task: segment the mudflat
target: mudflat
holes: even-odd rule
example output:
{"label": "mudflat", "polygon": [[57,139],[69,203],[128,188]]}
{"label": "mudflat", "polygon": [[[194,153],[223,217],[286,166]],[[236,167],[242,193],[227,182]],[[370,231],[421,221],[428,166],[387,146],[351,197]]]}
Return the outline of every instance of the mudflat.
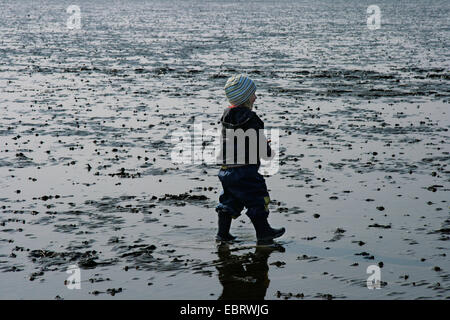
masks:
{"label": "mudflat", "polygon": [[[45,6],[30,0],[0,2],[0,258],[0,299],[225,299],[236,298],[281,299],[448,299],[450,295],[450,263],[448,257],[450,225],[449,68],[448,1],[383,2],[379,4],[383,16],[380,30],[368,30],[366,7],[359,1],[206,2],[202,1],[92,1],[80,2],[81,29],[66,29],[67,9],[59,0],[46,1]],[[271,197],[269,222],[275,227],[285,226],[288,232],[272,247],[255,247],[255,232],[245,214],[232,223],[232,232],[240,241],[225,247],[215,245],[217,217],[214,210],[220,191],[217,165],[172,163],[173,133],[180,129],[191,130],[195,122],[211,129],[219,128],[218,120],[227,104],[222,90],[227,77],[240,72],[249,74],[257,85],[256,111],[269,128],[280,129],[279,171],[266,179]],[[381,289],[367,289],[368,266],[380,267]],[[67,289],[68,268],[74,265],[80,268],[80,289]]]}

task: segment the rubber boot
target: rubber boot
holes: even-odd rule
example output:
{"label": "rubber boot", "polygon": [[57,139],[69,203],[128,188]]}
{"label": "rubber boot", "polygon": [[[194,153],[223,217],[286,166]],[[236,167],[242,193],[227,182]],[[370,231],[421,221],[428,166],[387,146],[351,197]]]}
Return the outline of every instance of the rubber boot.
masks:
{"label": "rubber boot", "polygon": [[232,219],[231,215],[225,212],[219,210],[218,213],[218,232],[216,237],[216,241],[221,242],[232,241],[236,239],[237,238],[229,233]]}
{"label": "rubber boot", "polygon": [[257,238],[257,242],[258,244],[262,244],[271,243],[273,239],[277,238],[281,236],[285,233],[285,228],[275,229],[270,226],[267,220],[267,217],[259,217],[251,219],[251,220],[254,226],[256,233]]}

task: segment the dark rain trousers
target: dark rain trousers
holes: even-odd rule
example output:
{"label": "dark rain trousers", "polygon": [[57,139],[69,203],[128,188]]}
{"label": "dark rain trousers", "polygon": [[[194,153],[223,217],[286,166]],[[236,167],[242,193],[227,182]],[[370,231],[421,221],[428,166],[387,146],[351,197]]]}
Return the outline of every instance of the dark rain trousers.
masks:
{"label": "dark rain trousers", "polygon": [[216,208],[216,211],[221,211],[230,214],[233,218],[237,218],[245,207],[247,209],[246,214],[250,219],[261,218],[267,218],[269,213],[268,207],[270,200],[264,177],[258,171],[259,165],[246,165],[244,166],[231,168],[223,167],[220,170],[218,176],[221,182],[223,189],[219,197],[219,204]]}

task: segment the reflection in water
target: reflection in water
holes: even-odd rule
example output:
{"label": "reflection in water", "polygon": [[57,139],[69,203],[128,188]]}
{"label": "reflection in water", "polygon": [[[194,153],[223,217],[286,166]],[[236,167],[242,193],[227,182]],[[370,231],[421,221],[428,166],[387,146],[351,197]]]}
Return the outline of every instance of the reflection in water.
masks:
{"label": "reflection in water", "polygon": [[247,299],[263,300],[270,282],[268,275],[269,268],[267,262],[270,255],[273,251],[284,252],[285,250],[281,245],[267,246],[257,246],[254,253],[247,253],[240,256],[232,253],[228,244],[219,244],[217,253],[219,258],[216,268],[219,270],[219,280],[223,287],[223,291],[218,300]]}

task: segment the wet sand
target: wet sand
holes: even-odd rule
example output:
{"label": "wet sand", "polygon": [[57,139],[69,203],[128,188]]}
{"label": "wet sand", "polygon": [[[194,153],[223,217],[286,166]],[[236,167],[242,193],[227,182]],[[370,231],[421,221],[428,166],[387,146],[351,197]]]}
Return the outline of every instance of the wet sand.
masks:
{"label": "wet sand", "polygon": [[[0,274],[1,299],[226,299],[233,298],[282,299],[448,299],[450,295],[450,263],[448,258],[450,221],[449,70],[448,37],[444,30],[446,2],[425,5],[412,1],[402,7],[380,2],[385,23],[377,34],[364,27],[365,5],[330,2],[308,6],[303,2],[270,3],[257,7],[247,4],[253,12],[244,23],[236,18],[237,4],[186,2],[127,3],[81,2],[82,30],[65,30],[66,6],[54,1],[46,1],[43,7],[31,2],[5,2],[0,5],[2,42],[0,70]],[[287,231],[274,248],[255,248],[254,230],[245,214],[232,223],[232,232],[241,242],[219,247],[215,244],[216,214],[214,210],[220,190],[216,166],[171,163],[172,133],[179,128],[192,130],[194,122],[202,122],[205,127],[218,128],[217,122],[226,104],[221,90],[228,76],[240,71],[248,73],[258,83],[257,111],[268,127],[280,129],[280,171],[266,180],[271,195],[270,220],[275,227],[286,226]],[[369,291],[366,286],[368,265],[381,266],[382,289]],[[66,289],[67,268],[75,263],[81,268],[81,290]],[[345,16],[332,14],[343,9]],[[235,32],[238,22],[243,33]],[[423,21],[419,29],[413,21]]]}

